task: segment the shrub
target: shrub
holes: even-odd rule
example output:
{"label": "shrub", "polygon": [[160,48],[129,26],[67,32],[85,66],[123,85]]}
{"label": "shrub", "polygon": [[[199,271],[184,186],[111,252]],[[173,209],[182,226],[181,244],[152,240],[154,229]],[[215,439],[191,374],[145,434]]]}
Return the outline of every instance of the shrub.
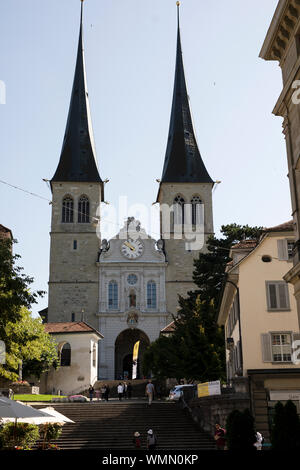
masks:
{"label": "shrub", "polygon": [[277,450],[289,450],[300,449],[300,422],[299,417],[297,413],[297,409],[294,403],[289,400],[284,406],[281,402],[277,402],[275,406],[275,411],[273,423],[271,431],[271,437],[272,449]]}
{"label": "shrub", "polygon": [[45,440],[48,444],[48,447],[50,447],[50,441],[53,440],[58,440],[61,435],[62,432],[61,425],[57,423],[49,423],[42,426],[41,426],[40,430],[43,435]]}
{"label": "shrub", "polygon": [[254,444],[256,441],[256,435],[254,425],[254,420],[249,410],[247,408],[242,412],[238,410],[233,410],[229,415],[227,419],[226,426],[226,430],[227,446],[229,450],[255,450]]}
{"label": "shrub", "polygon": [[3,426],[0,432],[0,439],[2,443],[4,449],[13,449],[16,447],[23,448],[29,448],[34,445],[40,436],[38,426],[32,424],[24,423],[8,423]]}

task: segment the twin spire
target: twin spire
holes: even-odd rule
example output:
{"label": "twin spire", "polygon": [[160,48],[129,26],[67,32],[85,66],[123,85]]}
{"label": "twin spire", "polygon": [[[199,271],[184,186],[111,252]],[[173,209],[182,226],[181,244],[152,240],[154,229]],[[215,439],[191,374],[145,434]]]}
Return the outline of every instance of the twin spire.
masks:
{"label": "twin spire", "polygon": [[61,152],[60,161],[51,182],[95,182],[103,184],[97,166],[94,140],[90,110],[87,86],[85,66],[83,38],[83,0],[81,1],[80,28],[78,46],[76,65],[67,123]]}
{"label": "twin spire", "polygon": [[[102,199],[103,197],[103,184],[97,167],[94,141],[87,88],[85,66],[83,40],[83,0],[81,0],[80,30],[76,66],[68,117],[59,164],[51,182],[99,182],[102,186]],[[172,107],[167,147],[161,182],[171,182],[214,183],[209,175],[202,160],[198,147],[193,126],[186,84],[182,55],[179,18],[179,8],[180,2],[177,2],[178,16],[177,47],[175,77]]]}
{"label": "twin spire", "polygon": [[180,30],[179,11],[180,2],[177,2],[178,27],[177,32],[177,48],[175,74],[172,108],[167,146],[161,182],[204,183],[214,183],[206,169],[200,154],[197,143],[193,125],[185,77],[182,53]]}

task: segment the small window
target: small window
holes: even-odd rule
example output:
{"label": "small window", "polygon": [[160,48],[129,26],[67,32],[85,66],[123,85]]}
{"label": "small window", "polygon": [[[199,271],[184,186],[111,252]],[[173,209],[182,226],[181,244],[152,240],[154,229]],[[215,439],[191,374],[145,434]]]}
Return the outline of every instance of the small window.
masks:
{"label": "small window", "polygon": [[60,360],[61,366],[70,366],[71,364],[71,347],[69,343],[65,343],[62,348],[61,351],[61,362]]}
{"label": "small window", "polygon": [[155,309],[157,305],[156,285],[157,284],[153,281],[149,281],[147,284],[147,308],[151,309]]}
{"label": "small window", "polygon": [[293,252],[295,244],[294,241],[290,240],[287,240],[287,246],[288,256],[288,260],[292,260],[293,258]]}
{"label": "small window", "polygon": [[75,313],[72,313],[71,316],[71,321],[74,322],[75,322]]}
{"label": "small window", "polygon": [[83,195],[79,198],[78,207],[78,223],[88,223],[90,222],[89,211],[89,200],[87,196]]}
{"label": "small window", "polygon": [[178,195],[174,198],[173,205],[173,229],[177,226],[182,226],[184,223],[184,209],[185,201],[183,197],[179,195]]}
{"label": "small window", "polygon": [[271,335],[272,349],[272,356],[273,362],[291,362],[292,349],[291,348],[291,335],[289,334],[275,333]]}
{"label": "small window", "polygon": [[64,197],[62,205],[62,223],[73,223],[74,213],[74,202],[72,197],[68,195]]}
{"label": "small window", "polygon": [[111,281],[109,282],[108,297],[108,306],[109,310],[117,310],[118,308],[118,285],[116,281]]}
{"label": "small window", "polygon": [[290,309],[289,300],[289,295],[288,286],[286,282],[280,281],[269,281],[266,283],[267,289],[267,300],[268,310],[273,311],[282,311]]}
{"label": "small window", "polygon": [[74,240],[73,243],[73,249],[76,250],[77,250],[77,240]]}
{"label": "small window", "polygon": [[127,278],[127,280],[128,284],[133,285],[135,285],[136,284],[138,279],[136,275],[134,274],[129,274]]}
{"label": "small window", "polygon": [[192,225],[196,225],[201,226],[199,225],[203,224],[203,206],[202,201],[200,198],[200,196],[195,196],[191,199],[192,211]]}

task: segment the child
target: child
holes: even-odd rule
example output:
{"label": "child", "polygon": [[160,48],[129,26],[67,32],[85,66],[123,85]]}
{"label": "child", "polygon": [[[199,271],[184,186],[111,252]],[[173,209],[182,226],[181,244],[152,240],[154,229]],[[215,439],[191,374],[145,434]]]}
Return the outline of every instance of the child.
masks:
{"label": "child", "polygon": [[133,442],[135,449],[141,449],[141,445],[140,434],[139,432],[136,432],[134,433]]}

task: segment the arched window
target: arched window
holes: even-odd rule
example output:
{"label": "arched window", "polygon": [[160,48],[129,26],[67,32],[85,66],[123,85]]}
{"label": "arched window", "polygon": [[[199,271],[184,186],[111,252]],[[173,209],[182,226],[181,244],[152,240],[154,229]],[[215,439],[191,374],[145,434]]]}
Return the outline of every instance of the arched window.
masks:
{"label": "arched window", "polygon": [[71,347],[69,343],[65,343],[62,348],[61,351],[60,358],[60,362],[61,366],[70,366],[71,364]]}
{"label": "arched window", "polygon": [[83,195],[79,198],[78,207],[78,223],[88,223],[90,222],[89,211],[89,200],[87,196]]}
{"label": "arched window", "polygon": [[62,222],[65,223],[73,223],[74,215],[74,204],[73,199],[70,195],[66,195],[63,199],[62,208]]}
{"label": "arched window", "polygon": [[155,309],[157,306],[156,284],[154,281],[149,281],[147,284],[147,308],[151,309]]}
{"label": "arched window", "polygon": [[173,230],[177,225],[177,228],[183,225],[184,223],[184,207],[185,201],[183,197],[179,195],[178,195],[174,198],[173,205]]}
{"label": "arched window", "polygon": [[118,309],[118,286],[117,282],[113,280],[109,282],[108,297],[108,307],[110,310],[114,310]]}
{"label": "arched window", "polygon": [[202,222],[203,224],[203,207],[202,202],[200,198],[200,196],[196,195],[191,199],[192,213],[192,225],[200,225]]}

